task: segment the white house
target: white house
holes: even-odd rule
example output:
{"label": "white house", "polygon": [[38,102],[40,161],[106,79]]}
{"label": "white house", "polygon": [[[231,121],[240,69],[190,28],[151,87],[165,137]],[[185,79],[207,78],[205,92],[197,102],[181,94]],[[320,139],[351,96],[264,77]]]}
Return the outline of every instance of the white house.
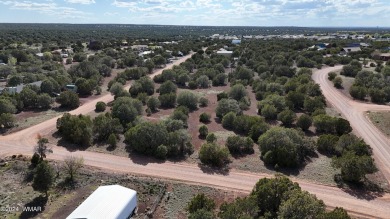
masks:
{"label": "white house", "polygon": [[128,219],[135,213],[137,205],[137,192],[135,191],[119,185],[110,185],[106,186],[101,186],[97,189],[80,205],[65,219]]}
{"label": "white house", "polygon": [[150,47],[147,45],[135,45],[131,46],[131,49],[136,50],[143,51],[148,49]]}
{"label": "white house", "polygon": [[233,53],[233,51],[229,51],[222,49],[221,49],[218,51],[217,52],[218,55],[222,55],[227,57],[231,57]]}
{"label": "white house", "polygon": [[148,55],[154,53],[153,51],[146,51],[139,53],[139,56],[142,57],[146,55]]}

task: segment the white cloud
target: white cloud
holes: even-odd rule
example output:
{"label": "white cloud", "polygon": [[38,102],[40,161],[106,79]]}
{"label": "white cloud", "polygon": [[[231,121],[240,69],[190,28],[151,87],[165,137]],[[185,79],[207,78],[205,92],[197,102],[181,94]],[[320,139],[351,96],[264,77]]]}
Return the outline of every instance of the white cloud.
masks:
{"label": "white cloud", "polygon": [[121,15],[117,12],[105,12],[104,15],[107,16],[114,16]]}
{"label": "white cloud", "polygon": [[47,1],[47,3],[42,3],[27,1],[0,1],[0,3],[10,6],[10,9],[16,10],[20,10],[35,11],[39,13],[44,14],[55,16],[65,19],[66,18],[88,18],[89,13],[84,12],[71,7],[65,7],[59,6],[55,3],[50,1]]}
{"label": "white cloud", "polygon": [[94,4],[95,2],[95,0],[64,0],[69,3],[82,4]]}
{"label": "white cloud", "polygon": [[[41,14],[66,18],[72,17],[83,18],[88,17],[95,22],[118,22],[114,19],[125,20],[129,22],[163,24],[220,25],[284,25],[305,26],[338,25],[343,24],[343,26],[373,24],[370,26],[387,25],[390,14],[390,0],[98,0],[0,0],[0,4],[7,9],[36,11]],[[91,18],[94,13],[105,16]],[[81,18],[79,22],[85,22]]]}
{"label": "white cloud", "polygon": [[150,13],[162,14],[169,13],[178,13],[186,11],[192,11],[196,9],[194,4],[190,1],[170,0],[147,0],[135,1],[137,0],[131,1],[121,1],[115,0],[112,4],[117,7],[126,8],[128,8],[130,12],[138,13],[136,12],[143,13],[147,13],[142,15],[145,16],[150,17]]}
{"label": "white cloud", "polygon": [[138,4],[137,3],[136,1],[118,1],[116,0],[111,4],[117,7],[128,8],[134,7]]}

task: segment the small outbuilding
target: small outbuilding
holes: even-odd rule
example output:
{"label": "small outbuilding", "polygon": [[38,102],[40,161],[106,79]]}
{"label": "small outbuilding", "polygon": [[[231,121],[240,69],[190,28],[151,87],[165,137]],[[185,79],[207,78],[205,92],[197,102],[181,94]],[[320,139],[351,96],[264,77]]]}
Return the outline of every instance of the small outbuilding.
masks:
{"label": "small outbuilding", "polygon": [[135,212],[137,205],[137,192],[131,189],[117,185],[110,185],[106,186],[101,186],[97,189],[80,205],[65,219],[127,219],[131,217]]}
{"label": "small outbuilding", "polygon": [[66,90],[72,91],[76,93],[78,88],[76,85],[72,84],[69,84],[65,86]]}

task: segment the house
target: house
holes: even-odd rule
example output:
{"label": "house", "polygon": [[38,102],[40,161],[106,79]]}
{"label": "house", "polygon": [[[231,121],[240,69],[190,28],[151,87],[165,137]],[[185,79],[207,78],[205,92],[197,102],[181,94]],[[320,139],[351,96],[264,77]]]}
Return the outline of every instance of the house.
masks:
{"label": "house", "polygon": [[360,43],[360,46],[366,48],[372,46],[370,44],[366,43]]}
{"label": "house", "polygon": [[159,49],[163,49],[163,47],[161,46],[152,45],[154,46],[149,46],[150,49],[155,50]]}
{"label": "house", "polygon": [[7,91],[9,95],[10,94],[13,94],[20,93],[26,85],[34,85],[40,87],[42,83],[42,81],[37,81],[32,83],[26,84],[21,84],[14,87],[6,87],[2,90],[5,91]]}
{"label": "house", "polygon": [[330,48],[332,46],[328,43],[318,43],[320,44],[316,44],[315,47],[319,50],[323,50],[327,48]]}
{"label": "house", "polygon": [[241,40],[237,39],[233,39],[232,42],[232,44],[239,45],[237,44],[241,44]]}
{"label": "house", "polygon": [[359,47],[362,45],[359,43],[350,43],[345,46],[347,47]]}
{"label": "house", "polygon": [[134,45],[130,47],[131,49],[140,51],[144,51],[148,49],[149,48],[148,45]]}
{"label": "house", "polygon": [[344,47],[343,50],[344,53],[357,52],[361,51],[360,45],[359,47]]}
{"label": "house", "polygon": [[148,55],[154,53],[153,51],[146,51],[139,53],[139,56],[142,57],[146,55]]}
{"label": "house", "polygon": [[390,59],[390,53],[382,53],[379,55],[379,59],[385,61],[389,61]]}
{"label": "house", "polygon": [[222,49],[218,51],[217,50],[217,55],[223,55],[221,56],[231,57],[233,53],[233,51],[229,51]]}
{"label": "house", "polygon": [[36,53],[35,55],[42,59],[44,55],[43,53]]}
{"label": "house", "polygon": [[101,186],[97,189],[82,203],[65,219],[127,219],[131,217],[136,212],[137,204],[137,192],[131,189],[117,185],[110,185],[106,186]]}

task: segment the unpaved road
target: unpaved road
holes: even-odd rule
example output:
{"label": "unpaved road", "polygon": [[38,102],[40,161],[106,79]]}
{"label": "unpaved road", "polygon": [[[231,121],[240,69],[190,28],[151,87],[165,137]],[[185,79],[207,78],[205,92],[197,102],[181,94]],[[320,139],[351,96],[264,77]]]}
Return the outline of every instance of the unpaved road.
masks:
{"label": "unpaved road", "polygon": [[[337,67],[326,68],[315,71],[312,77],[314,81],[320,85],[324,95],[329,103],[335,107],[350,123],[354,131],[358,136],[363,138],[373,149],[373,154],[378,167],[384,175],[387,181],[390,182],[390,139],[386,136],[370,122],[366,115],[366,111],[390,111],[390,106],[373,104],[355,101],[341,93],[341,92],[334,88],[333,84],[327,78],[327,72],[340,70],[343,66],[335,66]],[[390,208],[389,210],[389,218],[390,216]]]}
{"label": "unpaved road", "polygon": [[[48,156],[49,159],[58,160],[62,160],[67,156],[71,155],[76,156],[82,156],[86,165],[94,166],[100,168],[110,171],[146,175],[153,177],[173,179],[192,184],[200,184],[225,189],[242,191],[249,193],[259,178],[268,177],[272,177],[271,175],[254,173],[232,170],[225,175],[204,171],[196,165],[169,162],[159,163],[148,163],[144,160],[131,160],[130,158],[120,157],[112,155],[87,151],[68,152],[64,147],[53,146],[54,153]],[[340,206],[345,208],[353,215],[365,218],[390,218],[390,195],[387,194],[381,197],[369,200],[358,198],[335,187],[317,184],[300,180],[292,179],[298,182],[303,189],[315,194],[321,199],[330,207]],[[36,143],[36,138],[37,134],[45,135],[50,133],[55,130],[56,117],[37,125],[9,135],[0,137],[0,156],[16,154],[22,154],[31,155],[33,147]],[[327,81],[321,81],[322,75],[336,68],[330,69],[323,69],[314,74],[315,81],[320,80],[321,86],[325,88],[324,92],[327,98],[332,95],[336,95],[335,98],[330,97],[330,103],[334,99],[335,106],[347,103],[347,101],[338,101],[340,97],[337,91],[333,94],[334,90],[333,87],[327,87]],[[70,113],[74,114],[87,113],[95,109],[95,105],[97,101],[109,102],[114,98],[110,95],[106,95],[87,103]],[[357,123],[363,126],[371,126],[367,119],[355,123],[350,122],[354,128]],[[371,139],[376,142],[383,140],[379,135],[379,139],[373,135]],[[357,115],[363,112],[365,108],[359,109],[360,111],[352,112]],[[375,155],[378,149],[373,146]],[[184,58],[175,63],[176,64],[185,60]],[[371,131],[379,133],[376,129]],[[159,74],[162,70],[154,74]]]}

